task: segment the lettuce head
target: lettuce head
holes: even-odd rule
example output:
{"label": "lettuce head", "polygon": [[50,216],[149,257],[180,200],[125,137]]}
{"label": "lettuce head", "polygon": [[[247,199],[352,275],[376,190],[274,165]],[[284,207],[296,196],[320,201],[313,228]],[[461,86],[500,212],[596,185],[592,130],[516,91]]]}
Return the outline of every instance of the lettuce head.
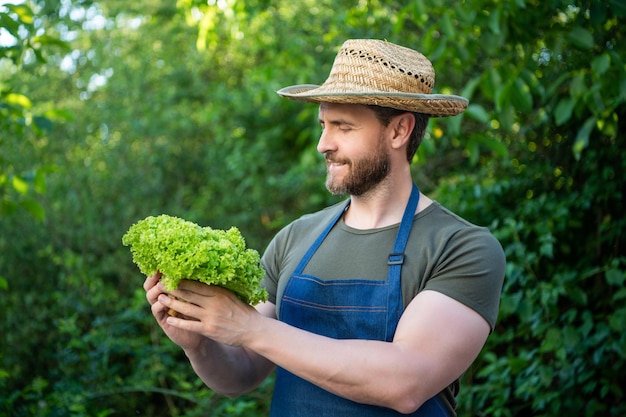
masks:
{"label": "lettuce head", "polygon": [[190,221],[167,215],[149,216],[133,224],[122,238],[123,245],[129,246],[134,262],[144,275],[151,275],[159,271],[162,275],[161,280],[167,290],[175,290],[182,279],[196,280],[208,284],[220,286],[232,291],[245,302],[253,305],[268,299],[267,291],[259,285],[265,273],[260,263],[260,257],[257,251],[246,248],[245,241],[239,230],[235,227],[225,230],[213,229],[209,227],[202,227]]}

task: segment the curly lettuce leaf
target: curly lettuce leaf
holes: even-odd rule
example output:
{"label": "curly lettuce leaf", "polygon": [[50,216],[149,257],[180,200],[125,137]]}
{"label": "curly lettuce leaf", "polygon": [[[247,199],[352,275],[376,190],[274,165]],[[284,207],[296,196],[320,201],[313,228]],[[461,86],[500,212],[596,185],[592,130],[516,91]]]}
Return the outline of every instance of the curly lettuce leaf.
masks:
{"label": "curly lettuce leaf", "polygon": [[160,270],[162,276],[161,280],[168,291],[176,289],[182,279],[196,280],[207,284],[220,286],[231,290],[245,302],[253,305],[267,300],[268,295],[266,290],[259,285],[264,275],[258,252],[252,249],[246,249],[245,241],[239,230],[235,226],[226,231],[207,227],[202,227],[190,221],[167,215],[149,216],[133,224],[122,238],[122,243],[130,248],[134,262],[144,275],[151,275]]}

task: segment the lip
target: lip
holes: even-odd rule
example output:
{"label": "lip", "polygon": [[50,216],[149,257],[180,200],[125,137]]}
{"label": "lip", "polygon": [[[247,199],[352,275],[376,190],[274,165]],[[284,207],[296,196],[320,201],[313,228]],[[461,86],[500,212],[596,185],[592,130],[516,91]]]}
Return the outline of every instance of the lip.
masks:
{"label": "lip", "polygon": [[336,171],[347,165],[343,162],[330,160],[327,159],[326,161],[327,169],[330,171]]}

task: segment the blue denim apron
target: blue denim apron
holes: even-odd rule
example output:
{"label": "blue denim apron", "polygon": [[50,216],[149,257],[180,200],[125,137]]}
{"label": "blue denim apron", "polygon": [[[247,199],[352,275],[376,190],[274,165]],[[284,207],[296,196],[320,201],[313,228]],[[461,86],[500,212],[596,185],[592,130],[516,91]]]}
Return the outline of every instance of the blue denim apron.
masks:
{"label": "blue denim apron", "polygon": [[[357,279],[337,280],[321,280],[313,276],[303,274],[304,269],[327,235],[344,213],[350,203],[335,217],[307,251],[287,283],[281,302],[280,321],[311,332],[338,339],[360,339],[392,341],[403,307],[400,279],[405,247],[410,233],[414,216],[419,199],[419,189],[414,185],[399,228],[393,250],[388,259],[388,277],[386,281]],[[270,417],[320,417],[329,416],[352,417],[376,417],[405,415],[391,409],[358,403],[335,395],[318,387],[280,367],[277,367],[275,388],[270,413]],[[435,396],[423,404],[412,416],[429,417],[434,416],[449,417],[444,404]]]}

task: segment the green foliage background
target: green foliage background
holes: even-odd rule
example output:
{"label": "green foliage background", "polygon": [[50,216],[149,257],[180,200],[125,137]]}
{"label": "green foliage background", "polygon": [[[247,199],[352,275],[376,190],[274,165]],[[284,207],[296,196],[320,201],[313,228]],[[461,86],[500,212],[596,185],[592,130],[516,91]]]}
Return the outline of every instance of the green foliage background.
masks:
{"label": "green foliage background", "polygon": [[490,227],[506,250],[508,266],[498,325],[474,366],[464,376],[458,412],[460,416],[623,416],[626,357],[625,221],[626,9],[622,1],[498,0],[330,1],[244,0],[32,1],[0,5],[0,396],[0,416],[266,416],[272,380],[238,400],[225,398],[201,386],[181,352],[158,331],[140,288],[143,281],[120,238],[132,223],[149,215],[170,214],[216,228],[239,227],[250,246],[261,252],[276,231],[290,220],[334,201],[323,188],[323,166],[314,146],[318,133],[315,106],[280,99],[274,91],[289,84],[323,82],[339,46],[346,38],[373,37],[419,49],[432,60],[437,72],[437,92],[466,95],[472,103],[464,116],[432,121],[414,164],[415,179],[421,189],[469,220]]}

